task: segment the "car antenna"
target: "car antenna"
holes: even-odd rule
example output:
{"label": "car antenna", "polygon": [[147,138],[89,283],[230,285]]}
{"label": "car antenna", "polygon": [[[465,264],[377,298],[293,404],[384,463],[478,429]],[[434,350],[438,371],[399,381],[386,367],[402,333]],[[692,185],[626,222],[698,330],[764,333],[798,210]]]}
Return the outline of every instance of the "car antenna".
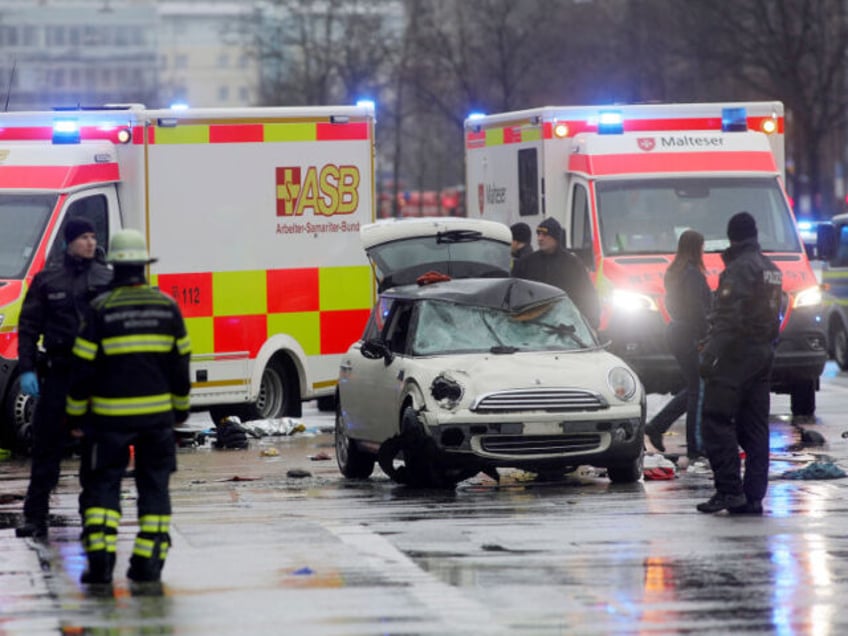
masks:
{"label": "car antenna", "polygon": [[9,102],[13,83],[14,76],[16,69],[16,58],[14,58],[12,68],[10,74],[6,97],[4,107],[4,112],[8,111]]}

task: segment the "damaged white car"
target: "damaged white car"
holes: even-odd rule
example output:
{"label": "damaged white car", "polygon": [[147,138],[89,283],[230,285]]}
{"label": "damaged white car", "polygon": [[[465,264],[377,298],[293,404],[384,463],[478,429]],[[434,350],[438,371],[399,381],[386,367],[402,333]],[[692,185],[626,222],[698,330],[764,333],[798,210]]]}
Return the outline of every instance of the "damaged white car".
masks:
{"label": "damaged white car", "polygon": [[375,224],[362,229],[362,238],[383,290],[361,340],[353,345],[341,361],[335,431],[336,456],[341,473],[353,479],[371,476],[376,462],[395,481],[417,487],[449,487],[482,471],[497,478],[497,468],[513,467],[547,475],[563,474],[585,464],[606,468],[610,480],[619,483],[636,482],[642,475],[645,393],[635,373],[620,359],[604,350],[572,302],[560,289],[540,283],[508,278],[510,232],[501,224],[463,219],[417,219]]}

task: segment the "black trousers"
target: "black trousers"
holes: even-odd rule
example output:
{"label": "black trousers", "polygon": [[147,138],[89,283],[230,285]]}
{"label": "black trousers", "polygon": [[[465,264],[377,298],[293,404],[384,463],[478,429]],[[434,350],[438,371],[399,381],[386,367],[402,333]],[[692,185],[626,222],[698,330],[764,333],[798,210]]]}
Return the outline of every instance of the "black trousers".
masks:
{"label": "black trousers", "polygon": [[120,512],[120,492],[121,482],[129,461],[129,447],[134,445],[135,461],[134,471],[138,498],[137,502],[138,516],[149,515],[169,515],[171,511],[169,488],[170,475],[176,468],[176,444],[172,425],[134,431],[105,430],[95,421],[87,441],[83,446],[84,451],[90,455],[82,460],[87,468],[82,485],[83,491],[80,497],[81,508],[104,508]]}
{"label": "black trousers", "polygon": [[31,423],[32,437],[31,476],[23,508],[25,519],[38,522],[47,522],[49,511],[49,498],[59,479],[61,463],[68,438],[68,433],[65,423],[65,407],[70,378],[68,363],[54,361],[39,375],[40,395],[36,402]]}
{"label": "black trousers", "polygon": [[[774,355],[771,345],[740,345],[719,360],[714,376],[708,379],[705,385],[703,423],[703,441],[713,472],[716,492],[727,494],[745,494],[749,501],[761,501],[767,492],[769,460],[769,438],[770,376]],[[745,451],[745,471],[742,479],[739,446]]]}

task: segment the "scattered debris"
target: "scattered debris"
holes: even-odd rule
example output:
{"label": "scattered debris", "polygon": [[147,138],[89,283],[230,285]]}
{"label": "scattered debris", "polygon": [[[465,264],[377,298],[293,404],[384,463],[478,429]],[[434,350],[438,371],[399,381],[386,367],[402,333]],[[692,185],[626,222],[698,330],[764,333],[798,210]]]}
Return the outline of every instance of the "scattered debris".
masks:
{"label": "scattered debris", "polygon": [[677,473],[676,466],[672,461],[666,458],[661,454],[649,454],[644,456],[643,463],[643,476],[646,481],[657,480],[670,480],[675,478]]}
{"label": "scattered debris", "polygon": [[319,451],[318,453],[309,456],[309,459],[313,461],[322,461],[331,460],[333,457],[324,451]]}
{"label": "scattered debris", "polygon": [[782,473],[781,478],[786,479],[819,480],[824,479],[836,479],[848,476],[845,471],[831,461],[819,460],[813,462],[802,468],[793,470],[786,471]]}
{"label": "scattered debris", "polygon": [[279,450],[273,447],[269,447],[262,450],[260,455],[264,457],[275,457],[280,455]]}
{"label": "scattered debris", "polygon": [[251,481],[255,481],[261,479],[260,477],[243,477],[238,475],[228,478],[223,478],[214,481],[221,482],[234,482]]}
{"label": "scattered debris", "polygon": [[311,472],[303,469],[295,468],[287,471],[287,476],[291,478],[304,478],[313,476]]}
{"label": "scattered debris", "polygon": [[265,436],[289,436],[298,433],[302,433],[306,431],[306,427],[301,421],[288,417],[275,418],[254,420],[241,423],[241,426],[252,436],[258,438]]}

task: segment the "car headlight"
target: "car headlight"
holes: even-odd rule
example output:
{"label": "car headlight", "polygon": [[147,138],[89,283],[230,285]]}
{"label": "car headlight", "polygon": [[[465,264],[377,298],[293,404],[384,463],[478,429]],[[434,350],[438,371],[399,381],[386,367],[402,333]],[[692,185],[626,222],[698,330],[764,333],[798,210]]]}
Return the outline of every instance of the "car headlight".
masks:
{"label": "car headlight", "polygon": [[658,307],[654,299],[649,295],[629,290],[613,289],[611,299],[612,305],[616,308],[625,311],[658,311]]}
{"label": "car headlight", "polygon": [[793,305],[793,308],[807,307],[817,305],[821,305],[822,301],[822,294],[820,286],[818,285],[803,290],[796,294]]}
{"label": "car headlight", "polygon": [[462,385],[453,378],[445,374],[439,374],[433,381],[430,387],[431,394],[440,407],[450,410],[455,409],[458,405],[463,395],[464,391]]}
{"label": "car headlight", "polygon": [[618,399],[624,401],[628,401],[632,399],[636,393],[638,385],[638,381],[631,371],[623,367],[614,367],[609,371],[607,379],[610,388]]}

